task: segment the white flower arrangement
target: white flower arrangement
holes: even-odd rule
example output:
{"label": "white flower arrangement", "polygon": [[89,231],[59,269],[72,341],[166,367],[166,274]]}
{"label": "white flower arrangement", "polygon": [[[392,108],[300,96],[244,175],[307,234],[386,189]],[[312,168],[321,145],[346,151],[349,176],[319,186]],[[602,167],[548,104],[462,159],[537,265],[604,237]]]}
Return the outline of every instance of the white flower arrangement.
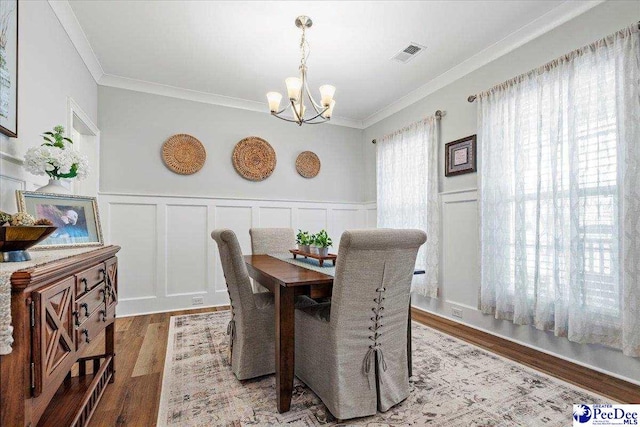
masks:
{"label": "white flower arrangement", "polygon": [[72,140],[64,136],[64,128],[61,126],[56,126],[53,132],[46,132],[42,135],[46,142],[38,147],[33,147],[28,150],[25,156],[25,167],[28,172],[37,175],[47,175],[53,179],[67,179],[72,178],[85,179],[89,171],[89,166],[87,157],[72,149],[66,146],[66,143],[73,144]]}

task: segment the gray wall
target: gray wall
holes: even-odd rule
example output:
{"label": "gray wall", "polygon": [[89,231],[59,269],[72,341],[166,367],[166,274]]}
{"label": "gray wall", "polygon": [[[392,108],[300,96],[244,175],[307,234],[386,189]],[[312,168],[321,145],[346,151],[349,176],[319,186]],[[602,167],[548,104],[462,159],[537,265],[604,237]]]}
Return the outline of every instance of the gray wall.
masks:
{"label": "gray wall", "polygon": [[494,85],[537,67],[570,51],[592,42],[640,20],[640,1],[609,1],[572,20],[477,70],[397,113],[365,129],[363,143],[365,154],[365,200],[376,200],[375,146],[371,141],[421,118],[433,114],[438,108],[448,113],[441,123],[440,168],[440,190],[449,194],[442,194],[443,223],[441,277],[441,298],[431,299],[414,296],[413,305],[450,318],[454,307],[463,309],[462,322],[580,363],[592,366],[635,381],[640,381],[640,360],[624,356],[618,351],[595,345],[580,345],[528,326],[518,326],[482,314],[477,310],[479,286],[478,215],[475,191],[457,191],[477,188],[477,174],[470,174],[448,178],[444,178],[444,144],[451,141],[476,133],[476,104],[467,103],[467,96],[488,89]]}
{"label": "gray wall", "polygon": [[[362,130],[332,125],[298,127],[294,124],[281,121],[264,113],[235,109],[173,98],[101,86],[99,90],[99,127],[101,131],[101,192],[106,193],[125,193],[161,195],[208,196],[206,197],[282,200],[361,202],[363,193],[362,172]],[[260,182],[251,182],[240,177],[234,169],[231,160],[232,150],[237,142],[248,136],[258,136],[268,141],[276,151],[277,167],[270,177]],[[163,142],[177,132],[190,134],[201,140],[207,151],[207,161],[199,172],[190,176],[182,176],[169,171],[162,162],[161,149]],[[307,149],[319,155],[322,165],[320,174],[315,179],[305,179],[296,173],[295,160],[298,154]]]}
{"label": "gray wall", "polygon": [[[0,134],[0,151],[22,158],[28,147],[42,144],[41,133],[51,129],[56,125],[67,125],[67,97],[73,98],[90,118],[97,124],[97,85],[49,5],[47,1],[19,1],[19,70],[18,93],[18,139],[10,138]],[[32,182],[46,182],[46,178],[33,176],[25,172],[19,163],[0,159],[0,173],[4,178],[0,180],[0,209],[16,211],[13,191],[17,186],[24,185],[28,190],[33,186]]]}

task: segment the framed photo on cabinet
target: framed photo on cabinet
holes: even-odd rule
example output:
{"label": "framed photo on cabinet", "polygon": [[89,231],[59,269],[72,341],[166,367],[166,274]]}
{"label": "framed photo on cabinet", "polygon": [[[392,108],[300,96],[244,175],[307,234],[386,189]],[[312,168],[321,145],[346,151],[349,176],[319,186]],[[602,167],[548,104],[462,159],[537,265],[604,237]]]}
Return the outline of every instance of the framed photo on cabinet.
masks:
{"label": "framed photo on cabinet", "polygon": [[43,249],[68,248],[90,246],[103,246],[103,239],[96,198],[92,197],[24,191],[18,189],[16,193],[19,211],[28,213],[38,219],[47,219],[58,229],[34,248]]}
{"label": "framed photo on cabinet", "polygon": [[475,172],[477,171],[476,146],[476,135],[472,135],[449,143],[445,144],[445,176],[447,177]]}

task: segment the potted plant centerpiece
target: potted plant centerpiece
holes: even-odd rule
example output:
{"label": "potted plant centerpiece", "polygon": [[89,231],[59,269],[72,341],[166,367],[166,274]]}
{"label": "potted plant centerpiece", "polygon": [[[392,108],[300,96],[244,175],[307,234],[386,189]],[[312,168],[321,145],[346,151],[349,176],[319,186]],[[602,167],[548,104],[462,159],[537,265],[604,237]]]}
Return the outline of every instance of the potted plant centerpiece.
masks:
{"label": "potted plant centerpiece", "polygon": [[308,231],[303,231],[299,229],[296,238],[296,243],[299,251],[307,253],[310,253],[310,244],[312,243],[311,236]]}
{"label": "potted plant centerpiece", "polygon": [[327,256],[329,247],[332,246],[332,239],[328,236],[327,231],[323,229],[312,237],[314,237],[313,243],[317,250],[318,255],[323,256]]}
{"label": "potted plant centerpiece", "polygon": [[29,148],[25,156],[25,167],[27,171],[35,175],[45,175],[49,176],[49,183],[45,186],[37,189],[36,191],[48,193],[56,193],[69,194],[69,190],[60,183],[60,179],[83,179],[87,176],[89,168],[87,157],[70,147],[73,142],[70,138],[64,136],[65,129],[61,126],[55,126],[52,132],[45,132],[42,136],[45,141],[41,146]]}

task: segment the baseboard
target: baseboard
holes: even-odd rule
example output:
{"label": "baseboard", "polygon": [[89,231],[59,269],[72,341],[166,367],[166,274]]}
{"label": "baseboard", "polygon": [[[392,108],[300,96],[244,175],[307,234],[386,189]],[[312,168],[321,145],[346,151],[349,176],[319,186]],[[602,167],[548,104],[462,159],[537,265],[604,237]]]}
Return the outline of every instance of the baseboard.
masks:
{"label": "baseboard", "polygon": [[412,318],[416,321],[444,332],[512,360],[573,384],[605,395],[621,402],[640,403],[640,392],[639,383],[634,380],[578,362],[494,333],[485,329],[412,306]]}
{"label": "baseboard", "polygon": [[230,305],[226,304],[219,305],[211,305],[192,307],[180,309],[170,310],[158,310],[138,313],[116,316],[117,319],[147,315],[163,313],[169,313],[200,310],[211,308],[224,308],[228,309]]}

